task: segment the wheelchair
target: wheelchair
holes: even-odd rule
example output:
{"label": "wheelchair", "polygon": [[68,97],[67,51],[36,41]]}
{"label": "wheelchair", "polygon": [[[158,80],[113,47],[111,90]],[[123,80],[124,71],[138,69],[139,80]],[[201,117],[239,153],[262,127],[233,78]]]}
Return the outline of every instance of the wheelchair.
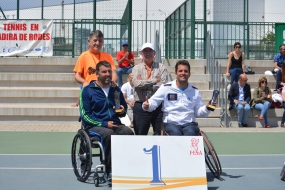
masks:
{"label": "wheelchair", "polygon": [[[206,164],[209,169],[216,179],[221,179],[220,177],[222,172],[222,168],[217,154],[214,148],[214,147],[211,142],[207,135],[202,131],[200,129],[200,132],[196,135],[198,136],[202,136],[203,138],[204,147],[205,161]],[[164,125],[162,125],[163,132],[163,136],[164,135],[168,136],[164,129]]]}
{"label": "wheelchair", "polygon": [[[75,175],[79,181],[84,182],[88,179],[91,174],[95,174],[93,176],[93,180],[96,187],[100,184],[109,183],[108,185],[111,186],[111,182],[107,178],[106,167],[106,163],[104,149],[101,141],[101,137],[98,135],[88,131],[88,128],[84,129],[83,130],[83,126],[82,129],[79,129],[73,140],[72,144],[71,157],[72,164],[73,170]],[[93,168],[92,167],[92,163],[93,165],[92,158],[94,157],[100,157],[101,163]],[[92,148],[99,148],[100,150],[100,154],[92,154]],[[94,169],[94,171],[91,170]]]}
{"label": "wheelchair", "polygon": [[285,161],[280,174],[282,182],[283,181],[285,181]]}
{"label": "wheelchair", "polygon": [[204,146],[205,160],[206,164],[213,175],[219,180],[222,172],[222,168],[217,154],[214,148],[214,147],[211,142],[207,135],[202,131],[200,131],[198,135],[203,137]]}

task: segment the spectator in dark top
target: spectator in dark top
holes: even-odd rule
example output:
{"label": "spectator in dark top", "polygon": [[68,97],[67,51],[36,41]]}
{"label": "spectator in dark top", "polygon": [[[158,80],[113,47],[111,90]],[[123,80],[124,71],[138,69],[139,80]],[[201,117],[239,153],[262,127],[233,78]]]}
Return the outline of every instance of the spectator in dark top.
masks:
{"label": "spectator in dark top", "polygon": [[250,113],[250,107],[249,103],[251,99],[251,89],[249,84],[247,84],[247,82],[248,78],[247,78],[246,74],[241,74],[239,77],[239,81],[231,86],[230,91],[229,89],[228,100],[230,101],[230,105],[229,110],[234,109],[238,110],[237,111],[238,117],[238,126],[241,127],[248,127],[248,125],[246,123],[247,118]]}
{"label": "spectator in dark top", "polygon": [[277,79],[281,79],[282,75],[281,72],[282,68],[281,70],[284,60],[285,62],[285,45],[280,45],[279,48],[280,52],[275,55],[274,58],[274,72],[275,70],[277,80],[276,81],[276,91],[279,87],[280,88],[278,83],[281,83],[277,81],[279,80]]}
{"label": "spectator in dark top", "polygon": [[238,82],[239,75],[245,72],[245,68],[244,63],[245,56],[244,52],[241,51],[241,44],[238,42],[237,41],[234,45],[234,51],[230,52],[228,58],[228,64],[226,72],[226,76],[228,77],[231,76],[231,80],[230,84],[232,85],[234,81],[237,82]]}
{"label": "spectator in dark top", "polygon": [[282,64],[281,69],[280,71],[278,68],[278,73],[276,77],[276,90],[283,87],[284,85],[285,87],[285,64]]}

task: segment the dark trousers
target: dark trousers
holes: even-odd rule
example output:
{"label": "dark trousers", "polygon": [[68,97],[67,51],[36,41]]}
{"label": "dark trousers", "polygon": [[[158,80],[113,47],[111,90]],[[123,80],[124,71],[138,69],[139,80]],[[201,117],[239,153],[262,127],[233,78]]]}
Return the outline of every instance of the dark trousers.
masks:
{"label": "dark trousers", "polygon": [[164,123],[165,131],[169,136],[197,136],[197,135],[200,131],[199,127],[197,122],[192,122],[182,125],[177,125],[169,123]]}
{"label": "dark trousers", "polygon": [[153,127],[154,135],[160,135],[162,120],[163,112],[161,111],[162,105],[158,106],[155,110],[151,112],[145,111],[142,108],[142,102],[135,102],[133,110],[133,114],[134,118],[133,122],[134,126],[134,130],[136,135],[147,135],[150,127],[150,123]]}
{"label": "dark trousers", "polygon": [[118,128],[116,129],[115,130],[103,127],[93,127],[88,130],[91,131],[92,131],[101,135],[101,137],[103,140],[103,144],[102,144],[104,148],[106,163],[106,171],[107,173],[111,172],[111,135],[133,135],[133,131],[128,127],[122,124],[123,125],[118,125]]}

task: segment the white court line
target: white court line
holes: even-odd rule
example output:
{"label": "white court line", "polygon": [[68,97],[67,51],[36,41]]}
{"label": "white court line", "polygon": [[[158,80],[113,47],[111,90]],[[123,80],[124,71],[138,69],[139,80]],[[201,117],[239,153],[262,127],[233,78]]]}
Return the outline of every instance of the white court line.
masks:
{"label": "white court line", "polygon": [[236,157],[243,156],[247,157],[262,156],[285,156],[285,154],[256,154],[244,155],[240,154],[242,155],[219,155],[218,153],[218,157]]}
{"label": "white court line", "polygon": [[0,156],[71,156],[71,154],[0,154]]}
{"label": "white court line", "polygon": [[262,168],[222,168],[222,170],[274,170],[278,169],[279,170],[283,168],[281,167],[266,167]]}
{"label": "white court line", "polygon": [[[22,168],[12,167],[0,167],[0,170],[73,170],[73,168],[26,168],[20,167]],[[222,168],[222,170],[276,170],[278,169],[279,170],[283,168],[281,167],[266,167],[262,168]]]}
{"label": "white court line", "polygon": [[8,167],[0,167],[0,170],[73,170],[73,168],[22,168]]}
{"label": "white court line", "polygon": [[[71,156],[71,154],[0,154],[0,156]],[[219,155],[218,153],[218,157],[237,157],[242,156],[246,157],[247,155],[247,157],[262,156],[285,156],[285,154],[251,154],[245,155],[247,154],[242,155],[244,154],[234,155]]]}

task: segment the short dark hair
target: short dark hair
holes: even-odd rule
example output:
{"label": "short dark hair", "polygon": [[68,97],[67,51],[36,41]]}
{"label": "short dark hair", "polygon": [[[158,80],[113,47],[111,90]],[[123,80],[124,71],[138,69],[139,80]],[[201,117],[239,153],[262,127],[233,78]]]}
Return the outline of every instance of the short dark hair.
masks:
{"label": "short dark hair", "polygon": [[190,73],[190,65],[188,61],[186,60],[180,60],[176,63],[175,68],[175,72],[177,72],[179,64],[180,65],[186,65],[188,68]]}
{"label": "short dark hair", "polygon": [[238,44],[241,48],[241,43],[239,42],[235,42],[234,45],[234,49]]}
{"label": "short dark hair", "polygon": [[279,50],[283,49],[280,47],[285,46],[285,44],[283,44],[279,46]]}
{"label": "short dark hair", "polygon": [[103,66],[107,67],[111,67],[110,63],[104,60],[105,61],[101,61],[97,63],[96,68],[96,72],[99,72],[100,67]]}
{"label": "short dark hair", "polygon": [[104,37],[103,33],[99,30],[94,30],[92,31],[91,31],[88,38],[89,40],[93,37],[95,36],[97,38],[103,38]]}

